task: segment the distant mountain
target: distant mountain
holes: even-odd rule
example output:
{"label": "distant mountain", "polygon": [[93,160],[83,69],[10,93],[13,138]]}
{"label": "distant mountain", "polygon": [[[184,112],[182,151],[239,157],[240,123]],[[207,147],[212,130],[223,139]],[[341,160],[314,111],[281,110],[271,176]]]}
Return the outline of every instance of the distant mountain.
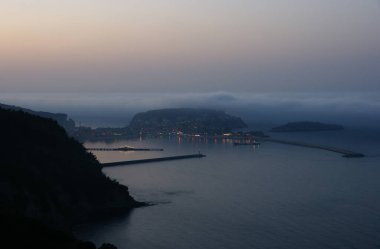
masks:
{"label": "distant mountain", "polygon": [[131,132],[138,133],[138,132],[154,134],[161,133],[181,132],[191,134],[205,133],[212,134],[219,134],[225,132],[229,132],[233,129],[244,128],[247,126],[240,118],[226,114],[224,111],[220,111],[207,109],[178,108],[179,109],[167,109],[153,110],[136,114],[130,123],[129,128]]}
{"label": "distant mountain", "polygon": [[[129,195],[128,188],[107,177],[102,173],[100,164],[92,154],[88,153],[80,143],[67,136],[63,128],[57,125],[53,120],[40,117],[19,111],[0,109],[0,135],[1,139],[0,148],[0,231],[2,235],[6,234],[12,236],[13,227],[16,234],[25,234],[25,238],[21,237],[12,241],[16,244],[24,243],[28,246],[24,248],[48,248],[51,243],[58,242],[56,246],[50,248],[80,248],[81,243],[64,234],[55,231],[68,229],[71,225],[112,214],[127,211],[142,204],[136,201]],[[60,240],[64,241],[71,245],[66,247],[62,246]],[[46,243],[41,245],[28,244],[27,237],[30,243]],[[82,248],[94,248],[94,246],[87,247]],[[6,241],[2,239],[2,245]],[[19,248],[17,247],[8,247],[4,248]]]}
{"label": "distant mountain", "polygon": [[298,132],[317,131],[340,130],[342,130],[345,128],[343,126],[334,124],[326,124],[318,122],[314,122],[304,121],[302,122],[296,122],[288,123],[284,125],[276,127],[271,129],[272,132]]}
{"label": "distant mountain", "polygon": [[47,118],[53,119],[69,133],[71,133],[75,128],[75,122],[71,119],[69,118],[67,114],[61,113],[54,113],[38,111],[35,111],[28,109],[16,106],[1,104],[0,102],[0,108],[12,110],[22,111],[28,113],[42,117]]}

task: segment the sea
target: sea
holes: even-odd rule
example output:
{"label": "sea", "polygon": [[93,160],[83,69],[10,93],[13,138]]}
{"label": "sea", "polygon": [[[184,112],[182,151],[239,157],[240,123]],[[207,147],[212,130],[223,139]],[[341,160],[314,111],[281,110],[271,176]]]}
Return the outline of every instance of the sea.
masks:
{"label": "sea", "polygon": [[264,142],[257,146],[234,146],[232,139],[215,139],[172,137],[141,138],[103,142],[85,142],[84,145],[90,147],[117,147],[128,146],[165,149],[161,151],[148,151],[110,152],[102,151],[94,152],[99,161],[108,162],[197,153],[206,154],[205,158],[199,158],[104,168],[104,173],[109,177],[127,186],[132,196],[137,200],[154,204],[148,207],[136,208],[127,214],[94,223],[78,225],[74,230],[75,235],[80,239],[92,241],[99,246],[105,242],[114,244],[120,249],[284,249],[317,249],[321,248],[338,249],[380,249],[380,132],[374,129],[349,128],[341,131],[270,133],[273,138],[278,138],[333,146],[348,149],[365,154],[365,158],[345,158],[336,153],[322,150],[268,142]]}

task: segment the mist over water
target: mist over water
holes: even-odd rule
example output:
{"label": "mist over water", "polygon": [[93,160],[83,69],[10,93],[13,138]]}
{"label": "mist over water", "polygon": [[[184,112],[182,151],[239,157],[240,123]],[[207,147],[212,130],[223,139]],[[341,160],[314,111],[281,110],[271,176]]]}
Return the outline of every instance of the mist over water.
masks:
{"label": "mist over water", "polygon": [[380,119],[380,93],[375,92],[371,93],[338,92],[296,93],[243,93],[221,92],[213,92],[209,93],[76,93],[14,93],[0,94],[0,102],[38,110],[53,112],[63,112],[69,114],[78,124],[96,127],[101,126],[112,126],[117,127],[126,126],[136,113],[153,109],[167,108],[191,107],[200,108],[209,108],[223,110],[230,114],[242,117],[249,124],[256,124],[275,125],[286,122],[306,120],[337,123],[350,126],[376,127]]}

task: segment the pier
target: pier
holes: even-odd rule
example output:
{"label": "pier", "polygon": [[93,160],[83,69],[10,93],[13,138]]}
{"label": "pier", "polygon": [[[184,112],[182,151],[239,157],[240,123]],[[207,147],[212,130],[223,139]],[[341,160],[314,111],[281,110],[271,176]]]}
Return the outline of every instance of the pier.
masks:
{"label": "pier", "polygon": [[114,162],[106,163],[102,163],[101,166],[104,167],[111,167],[118,166],[131,165],[138,164],[149,163],[165,161],[178,160],[196,158],[202,158],[207,156],[200,153],[197,154],[184,155],[176,156],[164,157],[145,159],[134,160],[124,161]]}
{"label": "pier", "polygon": [[343,157],[351,158],[355,158],[364,157],[364,154],[345,149],[337,148],[338,147],[320,145],[294,141],[285,140],[268,138],[263,138],[262,140],[270,142],[285,144],[296,146],[306,147],[311,148],[320,149],[337,153],[342,154]]}
{"label": "pier", "polygon": [[125,147],[115,148],[86,148],[86,150],[91,151],[163,151],[163,149],[161,148],[137,148],[126,146]]}

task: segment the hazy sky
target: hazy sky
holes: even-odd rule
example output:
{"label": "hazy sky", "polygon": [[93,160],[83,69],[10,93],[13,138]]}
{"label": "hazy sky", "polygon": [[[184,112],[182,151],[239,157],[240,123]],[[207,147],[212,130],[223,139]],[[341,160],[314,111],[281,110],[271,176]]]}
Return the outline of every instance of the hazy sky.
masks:
{"label": "hazy sky", "polygon": [[0,0],[0,92],[32,91],[37,92],[205,92],[224,91],[228,92],[293,91],[336,91],[343,88],[347,91],[380,91],[380,2],[376,0],[321,0],[315,1],[297,0],[131,0]]}

